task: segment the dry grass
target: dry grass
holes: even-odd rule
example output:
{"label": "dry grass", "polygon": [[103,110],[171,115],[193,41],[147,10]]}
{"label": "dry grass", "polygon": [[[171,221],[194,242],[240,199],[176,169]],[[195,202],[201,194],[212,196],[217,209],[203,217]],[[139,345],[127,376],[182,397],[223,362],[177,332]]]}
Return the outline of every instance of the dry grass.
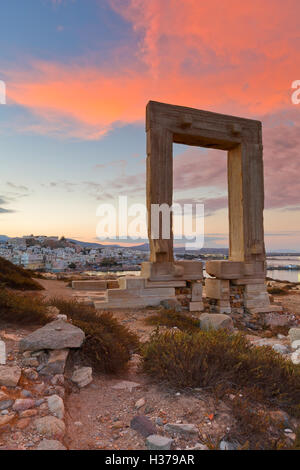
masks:
{"label": "dry grass", "polygon": [[18,266],[17,266],[1,257],[0,258],[0,285],[14,289],[23,290],[43,290],[43,287],[31,278],[31,273]]}
{"label": "dry grass", "polygon": [[282,288],[280,287],[268,287],[267,290],[269,294],[274,295],[288,295],[289,293],[289,289],[286,288],[286,286]]}
{"label": "dry grass", "polygon": [[34,324],[44,324],[50,320],[47,316],[47,304],[40,297],[22,293],[17,293],[11,290],[3,288],[0,288],[0,321],[15,324],[25,325]]}
{"label": "dry grass", "polygon": [[80,354],[81,358],[87,360],[98,372],[112,373],[116,373],[126,368],[132,353],[139,349],[139,341],[137,335],[121,324],[115,319],[111,313],[97,314],[96,310],[92,306],[88,306],[75,300],[53,299],[49,303],[55,306],[59,309],[61,313],[66,315],[72,319],[72,323],[82,329],[85,333],[86,339],[80,350]]}
{"label": "dry grass", "polygon": [[175,387],[199,387],[210,388],[216,391],[221,395],[229,388],[233,389],[250,388],[256,390],[257,399],[264,401],[287,410],[295,414],[299,408],[300,396],[300,367],[293,364],[268,347],[254,347],[241,335],[231,335],[223,330],[217,331],[199,332],[191,335],[181,332],[167,332],[163,334],[157,332],[143,348],[143,368],[144,372],[161,380],[165,380]]}
{"label": "dry grass", "polygon": [[157,326],[166,326],[171,328],[176,327],[180,330],[188,333],[199,332],[199,319],[192,317],[189,313],[185,314],[179,313],[174,310],[163,310],[150,316],[145,319],[145,323],[150,325]]}

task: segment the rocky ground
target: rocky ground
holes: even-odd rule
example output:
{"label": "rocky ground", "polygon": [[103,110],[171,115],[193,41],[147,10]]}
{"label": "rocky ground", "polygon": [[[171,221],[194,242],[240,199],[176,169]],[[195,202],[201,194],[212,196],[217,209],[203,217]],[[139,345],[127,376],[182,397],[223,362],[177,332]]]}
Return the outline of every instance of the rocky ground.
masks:
{"label": "rocky ground", "polygon": [[[7,365],[0,367],[0,449],[135,449],[156,448],[189,449],[228,448],[237,447],[238,443],[227,442],[226,438],[236,423],[231,411],[231,403],[236,397],[230,394],[221,401],[216,399],[211,391],[200,389],[176,392],[165,384],[155,383],[139,372],[140,356],[132,356],[127,373],[117,376],[97,375],[88,368],[74,368],[74,364],[67,360],[67,351],[74,343],[57,342],[53,352],[53,345],[38,342],[42,338],[28,336],[38,329],[34,326],[27,328],[18,328],[2,324],[0,328],[0,340],[5,341],[7,352]],[[261,328],[256,320],[244,318],[239,326],[256,345],[269,344],[282,354],[298,360],[295,354],[299,349],[293,342],[298,340],[297,332],[291,337],[285,332],[277,333],[276,318],[270,318],[270,324]],[[288,447],[293,444],[299,423],[281,410],[264,409],[259,411],[271,417],[270,432],[275,439],[283,439]],[[119,321],[138,333],[141,341],[146,341],[154,328],[144,324],[144,319],[154,312],[150,309],[141,311],[124,310],[114,313]],[[282,303],[289,322],[296,327],[300,317],[300,291],[296,289],[286,295],[273,299]],[[70,298],[71,290],[61,281],[42,280],[47,297],[62,296]],[[64,319],[59,319],[54,336],[58,342],[64,327]],[[73,333],[68,336],[69,341],[80,341],[80,335]],[[42,339],[49,338],[49,332]]]}

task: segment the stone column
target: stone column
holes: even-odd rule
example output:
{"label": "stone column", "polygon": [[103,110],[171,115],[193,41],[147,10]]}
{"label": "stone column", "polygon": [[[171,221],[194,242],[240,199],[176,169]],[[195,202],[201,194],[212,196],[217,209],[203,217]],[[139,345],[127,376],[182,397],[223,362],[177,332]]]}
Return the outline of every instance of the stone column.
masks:
{"label": "stone column", "polygon": [[159,239],[152,239],[151,208],[153,204],[166,204],[171,208],[173,200],[173,160],[172,156],[173,142],[173,138],[172,133],[167,129],[158,127],[151,127],[147,129],[147,199],[148,221],[148,236],[150,244],[150,261],[162,263],[174,261],[173,252],[173,243],[172,214],[170,218],[170,239],[163,239],[162,232],[162,214],[160,214],[159,225]]}

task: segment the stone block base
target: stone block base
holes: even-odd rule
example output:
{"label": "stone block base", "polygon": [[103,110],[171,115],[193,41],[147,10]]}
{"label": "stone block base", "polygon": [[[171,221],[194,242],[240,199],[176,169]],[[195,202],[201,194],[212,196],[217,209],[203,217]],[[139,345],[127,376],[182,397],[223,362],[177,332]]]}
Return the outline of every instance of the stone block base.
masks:
{"label": "stone block base", "polygon": [[199,261],[175,261],[173,262],[168,262],[158,263],[146,262],[142,263],[141,276],[150,280],[151,281],[174,281],[203,280],[203,263]]}
{"label": "stone block base", "polygon": [[209,298],[221,300],[229,300],[230,290],[229,280],[207,278],[206,280],[205,278],[205,289],[206,297]]}
{"label": "stone block base", "polygon": [[94,280],[88,280],[84,281],[72,281],[72,288],[75,290],[94,291],[103,290],[107,289],[107,281],[103,280],[98,280],[100,281]]}
{"label": "stone block base", "polygon": [[202,311],[204,310],[204,306],[202,301],[193,301],[189,303],[189,311],[192,312],[198,311]]}
{"label": "stone block base", "polygon": [[142,277],[132,277],[128,276],[120,279],[120,289],[108,289],[105,294],[106,294],[104,300],[95,300],[94,305],[97,310],[119,309],[134,308],[144,308],[150,306],[159,306],[161,301],[167,299],[176,299],[175,294],[175,287],[146,287],[146,279]]}

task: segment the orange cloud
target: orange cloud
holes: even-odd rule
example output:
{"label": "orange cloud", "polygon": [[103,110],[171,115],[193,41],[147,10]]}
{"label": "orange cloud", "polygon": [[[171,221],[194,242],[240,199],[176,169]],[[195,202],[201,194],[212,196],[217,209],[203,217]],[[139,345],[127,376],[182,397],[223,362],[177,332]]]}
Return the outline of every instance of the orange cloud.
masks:
{"label": "orange cloud", "polygon": [[[55,131],[62,126],[66,134],[89,139],[100,138],[116,125],[140,122],[144,120],[145,105],[149,99],[246,116],[259,115],[291,107],[291,82],[298,77],[300,38],[298,29],[300,9],[299,0],[272,0],[245,2],[234,0],[202,2],[198,0],[147,0],[109,0],[112,7],[130,23],[138,38],[135,54],[129,53],[127,65],[115,65],[113,70],[106,65],[94,66],[85,58],[82,66],[33,61],[30,71],[15,70],[8,72],[8,98],[14,102],[29,109],[43,119],[41,123],[29,126],[29,130],[39,132]],[[113,57],[118,51],[112,51]]]}

